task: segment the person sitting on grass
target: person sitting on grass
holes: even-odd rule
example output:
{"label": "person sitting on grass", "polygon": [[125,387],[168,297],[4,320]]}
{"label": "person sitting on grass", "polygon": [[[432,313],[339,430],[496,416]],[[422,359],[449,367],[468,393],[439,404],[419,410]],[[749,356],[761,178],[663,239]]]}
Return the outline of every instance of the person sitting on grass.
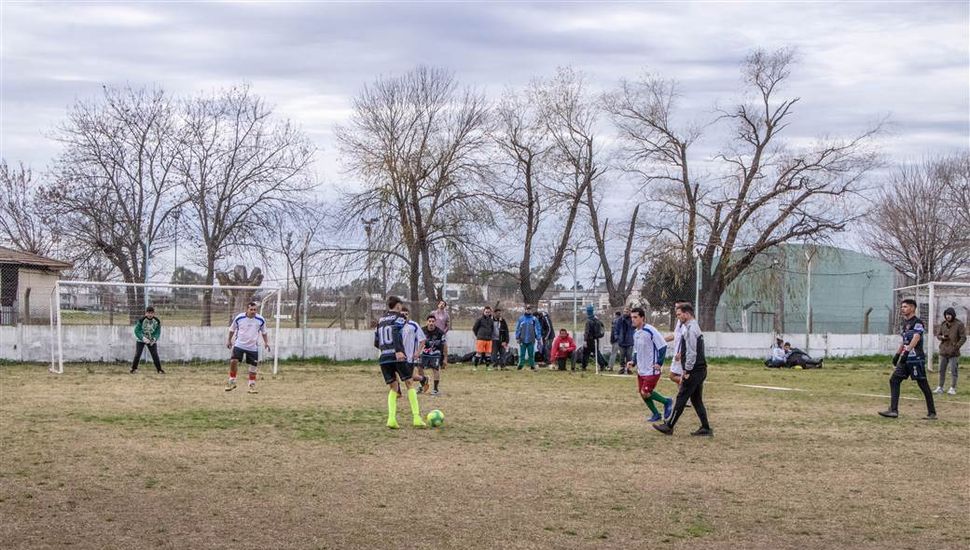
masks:
{"label": "person sitting on grass", "polygon": [[784,349],[783,340],[780,338],[776,338],[775,345],[771,348],[769,357],[764,363],[767,368],[778,368],[786,366],[786,362],[788,355]]}
{"label": "person sitting on grass", "polygon": [[805,369],[822,368],[822,360],[813,359],[809,354],[797,348],[793,348],[789,342],[785,342],[784,346],[784,350],[786,358],[785,366],[790,367],[801,367]]}
{"label": "person sitting on grass", "polygon": [[[559,371],[565,371],[566,360],[571,357],[572,353],[576,350],[576,344],[573,338],[571,337],[566,329],[560,329],[558,336],[553,341],[550,354],[552,360],[556,362]],[[571,370],[575,370],[574,364]]]}

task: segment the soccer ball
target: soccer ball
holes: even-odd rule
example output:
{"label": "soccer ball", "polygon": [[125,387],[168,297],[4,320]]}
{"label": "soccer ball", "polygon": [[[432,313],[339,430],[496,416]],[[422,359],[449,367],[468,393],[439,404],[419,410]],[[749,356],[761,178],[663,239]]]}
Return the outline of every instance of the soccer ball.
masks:
{"label": "soccer ball", "polygon": [[803,368],[802,366],[798,365],[794,366],[796,367],[792,367],[796,370],[802,370]]}
{"label": "soccer ball", "polygon": [[444,414],[439,410],[435,409],[427,414],[427,424],[432,427],[438,427],[442,425],[444,420]]}

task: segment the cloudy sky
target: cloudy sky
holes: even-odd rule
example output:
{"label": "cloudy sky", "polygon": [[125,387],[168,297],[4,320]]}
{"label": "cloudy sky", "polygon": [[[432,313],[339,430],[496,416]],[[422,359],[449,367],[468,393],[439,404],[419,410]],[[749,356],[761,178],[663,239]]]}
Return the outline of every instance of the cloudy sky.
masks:
{"label": "cloudy sky", "polygon": [[[520,87],[536,76],[551,76],[558,66],[570,65],[586,73],[593,88],[605,90],[646,70],[679,80],[683,94],[681,120],[704,122],[711,120],[714,106],[739,98],[739,64],[753,48],[797,47],[799,62],[787,91],[802,98],[788,136],[797,140],[856,134],[888,115],[891,125],[879,142],[889,161],[910,162],[926,156],[967,150],[970,145],[970,19],[967,2],[543,2],[401,3],[293,2],[202,3],[198,2],[19,2],[2,0],[0,151],[7,162],[23,162],[41,172],[59,152],[49,136],[74,100],[98,97],[102,84],[158,85],[179,96],[247,82],[283,115],[300,123],[319,148],[315,168],[325,196],[349,179],[340,172],[332,126],[347,119],[350,100],[363,84],[381,75],[398,74],[422,63],[452,69],[460,81],[497,97],[506,86]],[[701,147],[700,157],[719,146],[711,141]]]}
{"label": "cloudy sky", "polygon": [[41,170],[58,151],[48,136],[73,100],[98,96],[101,84],[156,84],[180,95],[246,82],[277,107],[279,113],[300,122],[318,146],[317,170],[320,180],[331,184],[341,180],[331,128],[347,117],[349,101],[362,84],[382,75],[399,73],[421,63],[450,67],[462,81],[497,95],[506,86],[521,86],[536,76],[551,75],[558,65],[571,65],[586,72],[595,87],[605,89],[646,69],[680,80],[684,94],[684,119],[707,120],[715,103],[738,97],[739,61],[755,47],[797,46],[800,60],[789,91],[803,98],[792,137],[852,134],[888,114],[894,127],[883,139],[886,154],[901,161],[968,148],[969,72],[967,2],[790,2],[710,3],[654,2],[594,3],[399,3],[16,2],[2,2],[2,156],[9,161],[22,161]]}

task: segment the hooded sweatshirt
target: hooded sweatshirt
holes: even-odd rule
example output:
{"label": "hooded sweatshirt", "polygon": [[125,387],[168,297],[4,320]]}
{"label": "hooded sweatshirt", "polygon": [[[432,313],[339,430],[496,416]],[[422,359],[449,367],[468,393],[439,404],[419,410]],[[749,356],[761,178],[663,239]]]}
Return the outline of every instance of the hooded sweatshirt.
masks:
{"label": "hooded sweatshirt", "polygon": [[[941,338],[939,346],[939,353],[941,357],[960,357],[960,349],[966,342],[967,338],[965,326],[956,316],[955,309],[951,307],[946,309],[944,313],[944,321],[936,327],[936,335]],[[951,322],[946,320],[947,315],[952,316],[953,320]]]}

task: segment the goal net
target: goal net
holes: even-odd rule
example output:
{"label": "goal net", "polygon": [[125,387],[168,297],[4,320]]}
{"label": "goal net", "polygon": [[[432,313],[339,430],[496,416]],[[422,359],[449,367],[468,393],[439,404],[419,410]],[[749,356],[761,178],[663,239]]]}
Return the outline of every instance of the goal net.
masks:
{"label": "goal net", "polygon": [[[147,307],[151,306],[160,322],[160,334],[157,341],[157,350],[162,366],[227,362],[231,354],[226,345],[230,322],[236,314],[245,312],[248,303],[255,302],[267,325],[271,348],[268,355],[260,344],[260,363],[263,370],[271,364],[273,374],[278,373],[280,305],[281,294],[279,287],[224,286],[126,283],[87,281],[58,281],[51,295],[51,372],[63,373],[65,363],[110,363],[131,366],[135,360],[136,346],[135,325],[145,314]],[[153,359],[146,347],[139,358],[141,366],[148,372],[154,372]]]}
{"label": "goal net", "polygon": [[903,299],[912,299],[916,301],[918,307],[917,314],[926,324],[926,338],[924,348],[927,355],[927,365],[930,370],[936,370],[938,366],[936,356],[938,352],[940,342],[935,336],[937,328],[944,319],[944,312],[949,308],[953,309],[957,319],[961,320],[965,325],[970,326],[970,283],[954,283],[933,282],[903,287],[895,289],[896,298],[895,302],[896,314],[892,317],[897,321],[892,330],[898,333],[898,322],[901,317],[898,310],[899,304]]}

